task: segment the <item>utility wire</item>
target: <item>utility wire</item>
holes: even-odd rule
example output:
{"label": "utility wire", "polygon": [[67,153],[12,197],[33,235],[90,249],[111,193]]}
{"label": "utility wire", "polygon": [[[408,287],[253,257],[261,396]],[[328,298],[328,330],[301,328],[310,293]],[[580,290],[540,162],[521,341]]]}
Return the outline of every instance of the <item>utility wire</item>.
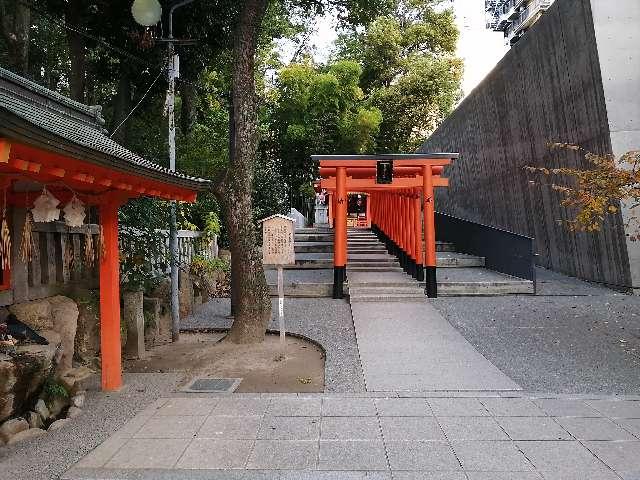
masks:
{"label": "utility wire", "polygon": [[150,85],[138,102],[124,119],[120,122],[109,136],[111,138],[118,130],[131,116],[144,100],[151,90],[157,81],[164,72],[164,69],[162,69]]}

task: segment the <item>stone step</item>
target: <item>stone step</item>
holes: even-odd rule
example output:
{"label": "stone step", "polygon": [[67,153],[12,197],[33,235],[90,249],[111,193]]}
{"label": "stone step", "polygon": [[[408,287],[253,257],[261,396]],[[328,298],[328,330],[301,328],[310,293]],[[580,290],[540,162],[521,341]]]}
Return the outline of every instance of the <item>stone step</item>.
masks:
{"label": "stone step", "polygon": [[354,303],[357,302],[425,302],[426,298],[424,294],[396,294],[384,295],[370,294],[350,295],[350,302]]}
{"label": "stone step", "polygon": [[402,286],[371,286],[349,285],[349,291],[350,295],[381,295],[406,294],[419,294],[424,295],[424,289],[420,287],[417,282],[413,282],[413,284]]}
{"label": "stone step", "polygon": [[403,272],[403,269],[398,265],[396,266],[369,266],[371,265],[363,266],[354,266],[352,265],[348,267],[348,271],[350,270],[354,271],[377,272]]}
{"label": "stone step", "polygon": [[294,236],[294,240],[297,244],[297,242],[329,242],[333,243],[334,239],[334,234],[319,234],[315,233],[311,234],[300,234],[296,233]]}
{"label": "stone step", "polygon": [[294,244],[294,249],[296,253],[329,253],[333,252],[334,246],[333,242],[316,242],[310,241],[300,242],[296,241]]}
{"label": "stone step", "polygon": [[294,230],[294,235],[301,234],[329,234],[333,235],[333,229],[329,228],[304,227],[306,228],[299,228]]}
{"label": "stone step", "polygon": [[388,261],[378,261],[356,260],[349,260],[348,267],[385,267],[389,266],[400,267],[399,261],[392,259]]}

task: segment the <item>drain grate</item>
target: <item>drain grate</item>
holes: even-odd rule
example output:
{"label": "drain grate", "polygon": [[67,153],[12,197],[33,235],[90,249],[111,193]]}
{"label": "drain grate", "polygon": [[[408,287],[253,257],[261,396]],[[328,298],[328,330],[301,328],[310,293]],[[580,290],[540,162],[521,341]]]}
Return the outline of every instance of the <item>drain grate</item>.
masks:
{"label": "drain grate", "polygon": [[182,389],[181,391],[197,393],[231,393],[236,389],[242,380],[242,378],[213,378],[201,377],[193,380]]}

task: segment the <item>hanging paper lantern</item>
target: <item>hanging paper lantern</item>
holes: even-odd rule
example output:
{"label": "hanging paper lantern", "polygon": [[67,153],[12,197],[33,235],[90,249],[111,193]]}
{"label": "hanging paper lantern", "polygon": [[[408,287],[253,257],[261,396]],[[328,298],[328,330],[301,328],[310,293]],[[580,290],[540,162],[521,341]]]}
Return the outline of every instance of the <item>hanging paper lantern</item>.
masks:
{"label": "hanging paper lantern", "polygon": [[64,212],[64,217],[66,225],[70,227],[78,227],[83,225],[86,215],[85,208],[83,202],[74,195],[70,202],[67,204],[63,210]]}
{"label": "hanging paper lantern", "polygon": [[42,193],[34,202],[34,208],[31,210],[34,222],[51,222],[59,219],[60,213],[60,209],[56,207],[61,203],[44,187]]}

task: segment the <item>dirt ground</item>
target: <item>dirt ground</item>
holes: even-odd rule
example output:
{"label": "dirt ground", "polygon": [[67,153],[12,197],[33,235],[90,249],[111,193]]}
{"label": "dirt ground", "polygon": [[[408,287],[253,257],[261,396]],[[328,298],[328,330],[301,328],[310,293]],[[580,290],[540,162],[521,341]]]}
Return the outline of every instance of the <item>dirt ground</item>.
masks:
{"label": "dirt ground", "polygon": [[148,350],[144,359],[125,361],[125,371],[147,373],[184,372],[184,379],[180,386],[184,386],[196,377],[243,378],[236,392],[324,392],[324,354],[316,345],[301,339],[293,337],[286,337],[286,354],[283,360],[280,354],[279,337],[275,335],[267,335],[263,343],[252,345],[238,345],[221,341],[225,334],[209,333],[181,333],[180,340],[177,344],[160,345]]}

